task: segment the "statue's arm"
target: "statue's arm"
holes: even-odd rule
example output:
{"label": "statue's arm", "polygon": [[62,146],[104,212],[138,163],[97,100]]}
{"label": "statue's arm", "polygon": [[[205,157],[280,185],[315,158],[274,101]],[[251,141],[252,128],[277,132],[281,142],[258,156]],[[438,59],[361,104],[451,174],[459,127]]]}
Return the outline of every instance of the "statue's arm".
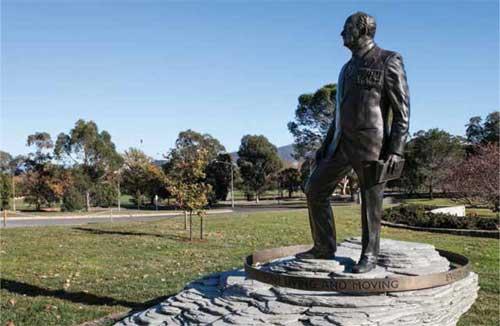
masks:
{"label": "statue's arm", "polygon": [[392,109],[393,116],[387,154],[396,154],[402,157],[409,130],[410,98],[405,69],[404,68],[403,60],[400,54],[394,53],[387,61],[385,69],[385,80],[388,99]]}
{"label": "statue's arm", "polygon": [[326,150],[328,146],[333,140],[334,135],[335,131],[335,111],[334,113],[334,117],[332,122],[330,125],[326,135],[319,149],[317,150],[316,155],[316,159],[317,161],[321,158],[325,157],[326,153]]}

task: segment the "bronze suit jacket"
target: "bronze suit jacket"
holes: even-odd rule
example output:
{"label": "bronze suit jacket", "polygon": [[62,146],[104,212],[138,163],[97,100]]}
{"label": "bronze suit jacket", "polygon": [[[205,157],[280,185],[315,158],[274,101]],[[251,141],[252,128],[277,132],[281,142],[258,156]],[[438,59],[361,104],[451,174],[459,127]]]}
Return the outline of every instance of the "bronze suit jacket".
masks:
{"label": "bronze suit jacket", "polygon": [[386,159],[389,154],[397,154],[402,156],[409,129],[409,93],[403,61],[400,54],[382,49],[375,45],[360,58],[354,57],[344,65],[339,76],[335,117],[327,135],[323,146],[324,154],[334,154],[342,138],[342,147],[351,161],[359,162]]}

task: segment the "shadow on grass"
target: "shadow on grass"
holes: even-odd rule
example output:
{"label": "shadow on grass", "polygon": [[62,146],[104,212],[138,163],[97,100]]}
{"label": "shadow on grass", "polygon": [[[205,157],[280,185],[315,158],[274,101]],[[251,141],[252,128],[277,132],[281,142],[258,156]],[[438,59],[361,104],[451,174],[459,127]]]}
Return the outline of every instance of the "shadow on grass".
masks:
{"label": "shadow on grass", "polygon": [[112,235],[135,236],[147,236],[156,237],[178,241],[188,241],[190,240],[186,237],[170,234],[164,234],[146,233],[142,232],[120,231],[104,230],[91,228],[79,227],[73,227],[72,229],[74,230],[86,232],[97,235]]}
{"label": "shadow on grass", "polygon": [[111,297],[101,296],[83,292],[68,292],[62,289],[53,290],[17,281],[2,278],[0,281],[0,288],[9,291],[9,292],[32,297],[42,296],[51,297],[63,300],[89,305],[107,306],[118,305],[130,308],[134,310],[141,309],[160,303],[170,296],[162,296],[146,302],[135,302],[117,299]]}

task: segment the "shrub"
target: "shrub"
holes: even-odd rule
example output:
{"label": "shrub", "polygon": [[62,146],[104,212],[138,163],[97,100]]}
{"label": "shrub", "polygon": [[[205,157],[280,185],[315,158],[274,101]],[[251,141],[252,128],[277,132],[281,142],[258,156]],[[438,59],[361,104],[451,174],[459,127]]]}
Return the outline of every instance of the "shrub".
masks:
{"label": "shrub", "polygon": [[393,223],[402,224],[412,226],[435,228],[466,229],[497,230],[498,228],[498,220],[493,218],[462,216],[457,216],[440,213],[431,213],[430,210],[436,208],[432,206],[416,205],[403,205],[387,209],[384,212],[383,220]]}
{"label": "shrub", "polygon": [[80,193],[77,189],[73,188],[68,188],[64,193],[61,208],[62,211],[75,211],[82,210],[85,206],[85,198],[84,194]]}

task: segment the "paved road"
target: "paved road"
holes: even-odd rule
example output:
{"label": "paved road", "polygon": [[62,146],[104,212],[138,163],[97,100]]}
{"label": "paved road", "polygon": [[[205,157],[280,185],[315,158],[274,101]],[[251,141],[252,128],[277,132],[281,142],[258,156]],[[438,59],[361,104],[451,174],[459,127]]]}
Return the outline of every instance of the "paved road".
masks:
{"label": "paved road", "polygon": [[[77,225],[97,223],[107,222],[111,222],[111,219],[108,217],[100,217],[84,218],[86,217],[78,218],[65,218],[52,217],[48,218],[43,218],[16,220],[11,220],[7,219],[6,228],[23,227],[49,226],[54,225]],[[139,216],[125,217],[113,218],[113,222],[120,222],[143,221],[154,221],[181,215],[182,214],[177,215],[153,216]]]}
{"label": "paved road", "polygon": [[[183,216],[183,213],[175,214],[171,211],[163,215],[158,215],[152,216],[144,215],[125,217],[115,217],[112,219],[109,217],[74,217],[68,218],[60,217],[56,217],[25,219],[7,219],[7,228],[24,227],[29,227],[63,225],[76,225],[91,224],[109,222],[130,222],[151,221],[155,221],[174,217]],[[259,205],[244,205],[235,207],[233,211],[237,213],[256,212],[287,211],[306,209],[305,204],[282,205],[270,204],[261,204]],[[222,214],[230,212],[230,207],[228,208],[224,207],[223,209],[207,211],[210,214]],[[337,202],[332,204],[336,206],[353,205],[350,203],[339,203]]]}

